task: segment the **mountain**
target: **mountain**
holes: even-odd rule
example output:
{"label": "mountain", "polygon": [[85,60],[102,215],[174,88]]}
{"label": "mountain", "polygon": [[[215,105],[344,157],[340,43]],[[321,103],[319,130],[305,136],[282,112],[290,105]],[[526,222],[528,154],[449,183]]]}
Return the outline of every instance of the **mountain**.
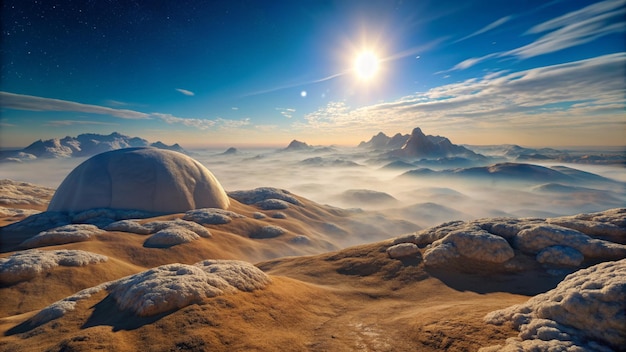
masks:
{"label": "mountain", "polygon": [[304,142],[296,140],[292,140],[286,148],[278,150],[280,152],[304,151],[311,152],[321,153],[332,152],[337,151],[332,147],[312,146]]}
{"label": "mountain", "polygon": [[412,132],[409,138],[402,148],[393,150],[387,153],[388,156],[406,158],[436,158],[457,157],[457,156],[474,159],[484,159],[484,156],[475,153],[465,147],[453,144],[448,138],[440,136],[425,135],[418,126]]}
{"label": "mountain", "polygon": [[18,162],[40,158],[58,158],[81,157],[89,156],[112,150],[135,147],[154,147],[160,149],[166,149],[188,154],[178,143],[170,146],[159,141],[154,143],[150,143],[146,140],[139,137],[131,137],[115,132],[108,135],[95,134],[91,133],[83,134],[73,137],[68,136],[61,139],[56,138],[47,140],[38,140],[21,150],[1,153],[0,161],[14,161]]}
{"label": "mountain", "polygon": [[407,142],[411,135],[403,135],[398,133],[392,137],[389,137],[382,132],[380,132],[374,136],[367,142],[363,141],[357,146],[360,148],[365,148],[377,150],[389,150],[398,149],[402,147]]}

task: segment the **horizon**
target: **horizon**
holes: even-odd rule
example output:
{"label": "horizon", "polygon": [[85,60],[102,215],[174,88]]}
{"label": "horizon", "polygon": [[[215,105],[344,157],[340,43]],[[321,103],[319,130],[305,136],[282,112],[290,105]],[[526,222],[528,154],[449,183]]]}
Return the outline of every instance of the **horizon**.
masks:
{"label": "horizon", "polygon": [[494,7],[480,1],[439,4],[435,2],[410,3],[379,1],[357,2],[336,1],[255,3],[186,1],[183,6],[166,3],[86,3],[67,0],[54,3],[7,1],[2,3],[2,81],[0,85],[0,149],[20,148],[40,139],[62,138],[89,132],[101,134],[120,133],[192,149],[249,146],[268,148],[284,146],[294,139],[313,145],[355,146],[381,131],[390,136],[421,127],[425,134],[445,136],[458,145],[486,145],[515,144],[528,147],[576,148],[624,147],[626,96],[626,48],[624,43],[626,0],[530,2]]}
{"label": "horizon", "polygon": [[[230,144],[225,143],[221,144],[188,145],[178,142],[169,143],[169,145],[177,144],[183,148],[191,151],[198,150],[218,150],[232,148],[243,150],[283,149],[285,149],[291,142],[296,141],[305,143],[313,147],[328,147],[351,148],[357,148],[360,143],[366,142],[379,133],[376,133],[368,138],[361,140],[355,144],[343,144],[339,143],[325,144],[314,144],[304,140],[294,139],[279,142],[263,144],[246,143]],[[617,152],[626,152],[626,144],[616,145],[521,145],[514,143],[490,144],[477,144],[455,143],[451,141],[454,144],[470,147],[484,147],[510,145],[515,145],[528,148],[551,148],[564,151],[594,151]],[[13,146],[0,146],[0,151],[20,150],[25,148],[38,141],[45,141],[54,139],[75,138],[79,135],[66,135],[62,137],[40,138],[30,141],[27,145]],[[147,139],[142,136],[134,136],[125,134],[118,131],[113,131],[110,133],[103,134],[87,131],[85,131],[78,134],[96,134],[106,136],[116,133],[128,137],[137,137],[145,139],[150,143],[164,142],[160,140],[151,140]],[[380,131],[390,138],[397,133],[388,134]],[[404,135],[409,133],[396,132]]]}

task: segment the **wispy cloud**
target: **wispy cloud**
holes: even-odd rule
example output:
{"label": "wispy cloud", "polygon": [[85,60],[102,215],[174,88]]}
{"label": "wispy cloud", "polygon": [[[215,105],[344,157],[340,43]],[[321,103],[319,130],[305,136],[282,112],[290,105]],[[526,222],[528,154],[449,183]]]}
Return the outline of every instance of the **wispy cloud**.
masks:
{"label": "wispy cloud", "polygon": [[[43,112],[50,111],[60,111],[90,113],[103,115],[126,119],[159,119],[169,124],[178,124],[203,130],[213,127],[230,128],[233,126],[243,126],[250,123],[249,119],[239,120],[229,120],[218,118],[216,120],[196,118],[184,118],[156,112],[152,113],[146,113],[132,110],[122,109],[117,109],[95,105],[84,104],[76,102],[4,92],[0,92],[0,104],[3,108],[16,110],[39,111]],[[73,124],[107,124],[102,122],[92,121],[60,120],[47,122],[48,126],[67,126]]]}
{"label": "wispy cloud", "polygon": [[2,122],[0,122],[0,127],[6,128],[11,127],[15,127],[16,125],[14,124]]}
{"label": "wispy cloud", "polygon": [[293,114],[296,110],[292,108],[275,108],[275,110],[279,111],[281,114],[282,115],[287,118],[292,118],[293,116]]}
{"label": "wispy cloud", "polygon": [[536,68],[519,72],[490,73],[483,77],[438,87],[427,91],[390,102],[352,109],[342,102],[334,102],[312,113],[305,115],[306,124],[298,127],[309,129],[337,130],[344,131],[363,129],[387,130],[394,126],[432,126],[474,129],[478,126],[498,126],[505,129],[510,126],[541,127],[548,125],[567,127],[585,124],[602,113],[603,121],[623,127],[623,111],[626,107],[626,99],[623,94],[626,84],[623,78],[626,73],[626,53],[619,53],[557,65]]}
{"label": "wispy cloud", "polygon": [[17,94],[6,92],[0,92],[0,102],[3,108],[19,110],[36,111],[69,111],[107,115],[125,119],[146,119],[150,118],[149,114],[132,110],[122,109],[118,109],[63,100],[55,99],[26,95]]}
{"label": "wispy cloud", "polygon": [[505,16],[476,31],[466,36],[455,41],[453,42],[455,43],[460,42],[479,35],[485,33],[494,29],[500,26],[509,21],[512,17],[513,16]]}
{"label": "wispy cloud", "polygon": [[193,92],[185,89],[177,88],[175,90],[187,96],[193,96],[196,94]]}
{"label": "wispy cloud", "polygon": [[524,34],[545,34],[536,40],[526,45],[509,51],[493,53],[480,57],[467,59],[456,65],[451,69],[443,72],[466,69],[491,58],[514,57],[520,59],[525,59],[558,51],[591,42],[604,36],[626,31],[626,22],[622,20],[626,12],[626,0],[606,0],[563,15],[532,27]]}
{"label": "wispy cloud", "polygon": [[116,125],[120,125],[115,123],[100,122],[96,121],[76,120],[53,120],[48,122],[43,126],[56,127],[63,127],[75,125],[109,125],[113,126]]}

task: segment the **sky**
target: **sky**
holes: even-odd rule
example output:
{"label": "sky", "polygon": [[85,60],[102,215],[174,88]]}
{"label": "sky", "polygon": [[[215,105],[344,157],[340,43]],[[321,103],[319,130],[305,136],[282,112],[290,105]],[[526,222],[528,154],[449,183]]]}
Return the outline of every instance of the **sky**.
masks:
{"label": "sky", "polygon": [[[626,0],[584,1],[572,0],[354,1],[348,0],[254,1],[240,0],[218,1],[100,1],[3,0],[1,13],[0,148],[23,147],[38,139],[60,138],[90,132],[107,134],[113,131],[190,148],[210,147],[285,146],[294,138],[315,145],[355,145],[381,131],[387,134],[406,133],[419,126],[427,134],[448,136],[454,144],[517,144],[525,146],[626,146]],[[356,63],[363,52],[371,56],[364,74]]]}

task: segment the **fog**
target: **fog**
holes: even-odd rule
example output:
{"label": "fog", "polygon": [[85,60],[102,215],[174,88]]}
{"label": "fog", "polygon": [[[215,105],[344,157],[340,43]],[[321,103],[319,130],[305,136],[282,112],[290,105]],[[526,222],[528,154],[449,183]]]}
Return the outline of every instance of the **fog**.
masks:
{"label": "fog", "polygon": [[[356,148],[324,148],[318,150],[296,151],[283,151],[263,149],[238,151],[231,154],[224,154],[224,150],[194,150],[192,157],[204,164],[217,178],[227,191],[244,190],[260,187],[274,187],[284,189],[319,203],[345,208],[356,208],[381,212],[388,216],[407,220],[424,227],[438,224],[444,221],[500,216],[527,217],[547,217],[599,211],[626,205],[626,171],[622,166],[545,163],[540,164],[548,168],[563,166],[587,172],[574,180],[548,179],[529,173],[520,179],[474,177],[440,174],[428,177],[412,177],[400,176],[410,169],[394,169],[382,168],[390,161],[375,157],[372,153]],[[86,158],[63,158],[59,159],[41,159],[20,163],[4,163],[0,177],[56,188],[73,168]],[[446,169],[444,165],[437,169]]]}

